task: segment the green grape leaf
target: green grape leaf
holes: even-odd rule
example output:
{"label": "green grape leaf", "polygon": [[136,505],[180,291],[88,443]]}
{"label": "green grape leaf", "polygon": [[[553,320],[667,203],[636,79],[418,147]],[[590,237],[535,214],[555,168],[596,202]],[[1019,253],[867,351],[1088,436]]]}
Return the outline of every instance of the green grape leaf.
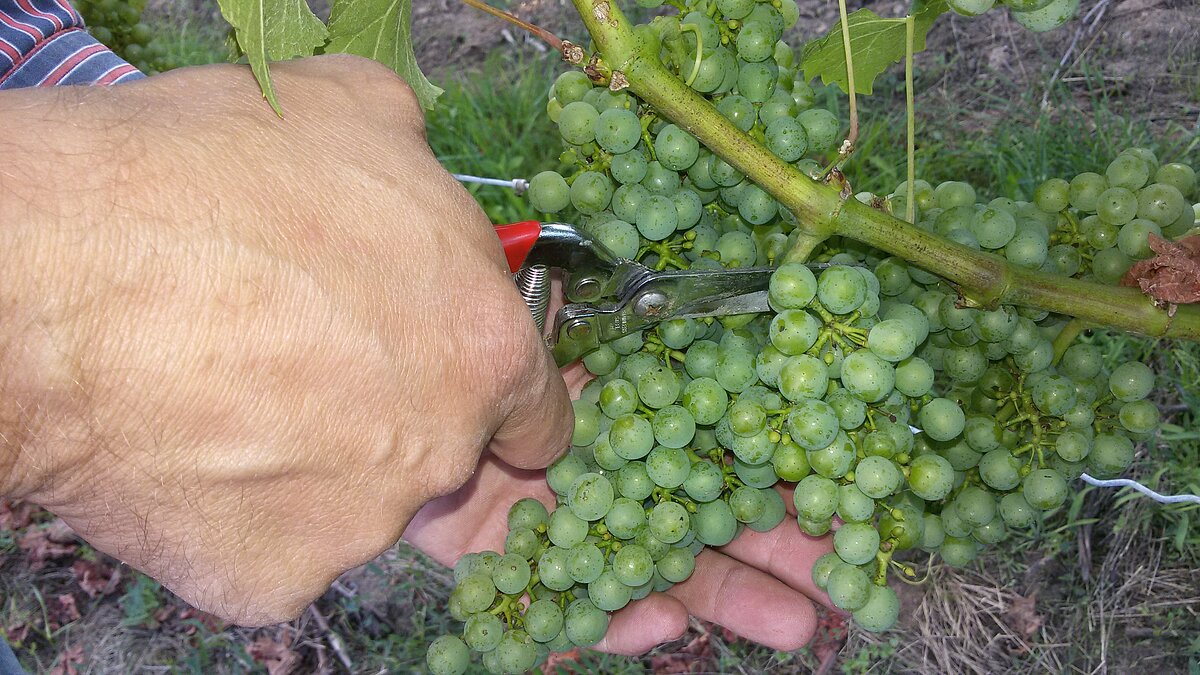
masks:
{"label": "green grape leaf", "polygon": [[349,53],[377,60],[393,69],[412,87],[423,108],[430,109],[443,90],[430,82],[421,71],[416,61],[411,38],[412,0],[334,0],[329,24],[330,41],[324,50],[328,53]]}
{"label": "green grape leaf", "polygon": [[281,114],[269,72],[268,61],[311,55],[324,44],[328,34],[326,27],[312,12],[304,0],[218,0],[220,11],[228,23],[234,27],[238,46],[246,56],[265,97],[277,114]]}
{"label": "green grape leaf", "polygon": [[[866,8],[847,15],[856,93],[871,95],[875,79],[891,65],[904,59],[906,37],[905,18],[884,19]],[[802,57],[803,72],[808,81],[818,77],[826,84],[837,84],[844,92],[849,90],[846,60],[840,21],[826,35],[812,40],[804,46]],[[915,0],[913,7],[914,26],[913,53],[925,50],[925,38],[937,17],[948,10],[945,0]]]}

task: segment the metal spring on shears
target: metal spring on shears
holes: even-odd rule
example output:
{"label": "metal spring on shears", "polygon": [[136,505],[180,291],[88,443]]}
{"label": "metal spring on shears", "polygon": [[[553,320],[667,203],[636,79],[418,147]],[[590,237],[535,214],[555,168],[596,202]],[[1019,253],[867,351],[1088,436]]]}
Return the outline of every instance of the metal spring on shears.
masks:
{"label": "metal spring on shears", "polygon": [[537,264],[522,268],[514,277],[518,291],[531,312],[539,333],[543,331],[547,315],[551,288],[549,268],[545,265]]}

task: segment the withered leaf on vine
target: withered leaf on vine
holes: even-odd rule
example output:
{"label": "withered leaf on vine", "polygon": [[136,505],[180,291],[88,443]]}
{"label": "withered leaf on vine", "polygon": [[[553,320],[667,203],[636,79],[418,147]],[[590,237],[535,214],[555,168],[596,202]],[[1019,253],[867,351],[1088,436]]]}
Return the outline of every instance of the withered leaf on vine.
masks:
{"label": "withered leaf on vine", "polygon": [[1200,234],[1187,237],[1175,242],[1150,233],[1148,238],[1149,244],[1155,255],[1150,258],[1136,262],[1121,279],[1121,285],[1137,287],[1157,301],[1174,304],[1188,304],[1200,302]]}

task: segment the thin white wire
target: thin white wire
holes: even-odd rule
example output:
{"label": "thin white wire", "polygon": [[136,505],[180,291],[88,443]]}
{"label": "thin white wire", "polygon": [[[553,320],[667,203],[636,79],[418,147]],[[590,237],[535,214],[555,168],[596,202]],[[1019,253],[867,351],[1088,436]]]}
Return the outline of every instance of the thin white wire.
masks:
{"label": "thin white wire", "polygon": [[1079,477],[1086,483],[1099,487],[1129,487],[1156,501],[1169,504],[1180,503],[1189,503],[1200,504],[1200,496],[1191,494],[1169,495],[1163,495],[1142,484],[1130,479],[1115,479],[1107,480],[1097,479],[1085,473]]}
{"label": "thin white wire", "polygon": [[523,193],[528,187],[528,181],[520,178],[509,180],[474,176],[463,174],[452,174],[452,177],[461,182],[468,182],[501,187],[506,187],[512,189],[519,195]]}

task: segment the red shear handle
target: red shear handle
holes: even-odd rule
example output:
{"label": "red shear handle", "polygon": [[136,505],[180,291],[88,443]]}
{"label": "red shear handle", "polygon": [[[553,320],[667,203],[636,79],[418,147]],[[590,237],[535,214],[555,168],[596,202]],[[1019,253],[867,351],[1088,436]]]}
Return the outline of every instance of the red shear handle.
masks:
{"label": "red shear handle", "polygon": [[519,271],[533,246],[541,234],[541,223],[537,221],[524,221],[517,223],[495,226],[495,231],[503,247],[510,270],[514,273]]}

